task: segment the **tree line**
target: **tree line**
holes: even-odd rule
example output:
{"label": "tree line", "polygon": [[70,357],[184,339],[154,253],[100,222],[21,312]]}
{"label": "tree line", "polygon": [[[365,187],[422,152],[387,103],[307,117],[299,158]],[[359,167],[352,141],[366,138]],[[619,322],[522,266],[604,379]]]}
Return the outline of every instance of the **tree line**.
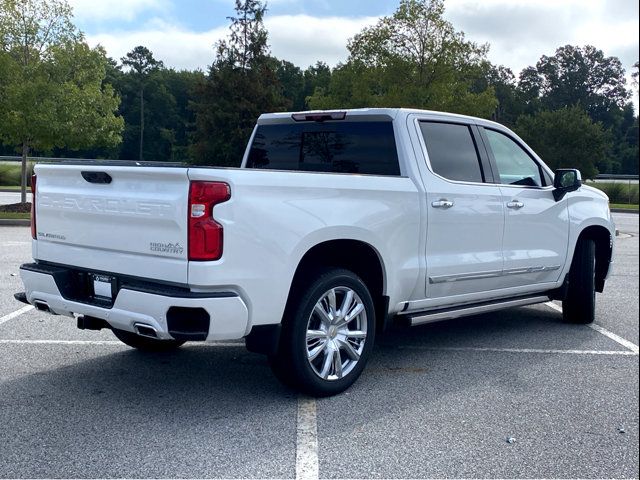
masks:
{"label": "tree line", "polygon": [[[472,42],[444,18],[445,0],[400,0],[396,11],[354,36],[348,43],[348,59],[333,68],[320,61],[305,69],[271,55],[263,21],[267,11],[262,0],[236,0],[228,37],[216,44],[209,70],[181,71],[166,67],[146,46],[136,46],[122,59],[110,59],[102,47],[90,48],[72,21],[72,12],[66,0],[0,0],[0,151],[4,153],[47,154],[64,157],[99,158],[185,162],[204,165],[238,166],[257,116],[263,112],[297,110],[372,107],[406,107],[448,111],[491,119],[509,126],[527,141],[551,167],[579,167],[587,179],[599,173],[638,173],[638,119],[620,60],[593,46],[564,45],[516,75],[511,69],[488,61],[489,45]],[[637,89],[638,62],[633,73]]]}

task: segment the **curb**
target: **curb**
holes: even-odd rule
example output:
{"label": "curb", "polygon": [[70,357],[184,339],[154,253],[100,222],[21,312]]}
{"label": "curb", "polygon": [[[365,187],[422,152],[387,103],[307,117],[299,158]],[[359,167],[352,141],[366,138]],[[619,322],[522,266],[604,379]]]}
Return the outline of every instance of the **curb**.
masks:
{"label": "curb", "polygon": [[639,214],[640,212],[640,210],[632,209],[627,209],[613,208],[609,210],[613,213],[624,213]]}
{"label": "curb", "polygon": [[0,219],[0,227],[3,226],[30,226],[30,222],[31,223],[29,219]]}

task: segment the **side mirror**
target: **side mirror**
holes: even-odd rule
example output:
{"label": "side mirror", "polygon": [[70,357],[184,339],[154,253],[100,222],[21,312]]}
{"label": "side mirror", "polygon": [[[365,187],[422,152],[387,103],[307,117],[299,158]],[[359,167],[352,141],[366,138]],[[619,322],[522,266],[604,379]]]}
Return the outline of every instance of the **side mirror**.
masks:
{"label": "side mirror", "polygon": [[568,193],[578,190],[582,185],[582,180],[580,171],[576,169],[558,169],[555,173],[553,194],[556,201],[560,201]]}

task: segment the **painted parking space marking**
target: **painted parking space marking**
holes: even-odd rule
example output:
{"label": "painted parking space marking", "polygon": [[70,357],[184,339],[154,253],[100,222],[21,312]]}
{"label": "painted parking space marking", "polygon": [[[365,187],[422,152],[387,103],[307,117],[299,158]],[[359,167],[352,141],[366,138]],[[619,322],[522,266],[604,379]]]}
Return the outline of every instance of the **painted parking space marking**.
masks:
{"label": "painted parking space marking", "polygon": [[[84,345],[89,346],[93,345],[104,346],[120,346],[130,348],[118,340],[100,340],[96,341],[82,340],[63,340],[41,339],[0,339],[0,344],[31,345]],[[182,348],[220,347],[243,347],[246,345],[242,342],[199,342],[201,343],[196,343],[184,345]]]}
{"label": "painted parking space marking", "polygon": [[[594,323],[586,325],[590,328],[598,332],[619,344],[626,348],[634,354],[638,355],[640,350],[638,346],[632,342],[616,334],[597,324]],[[558,312],[562,313],[562,307],[558,305],[553,302],[546,302],[545,305],[549,307]]]}
{"label": "painted parking space marking", "polygon": [[551,302],[546,302],[545,305],[556,311],[560,313],[563,313],[562,307],[554,303],[555,302],[549,301]]}
{"label": "painted parking space marking", "polygon": [[[512,348],[474,347],[440,347],[418,346],[399,346],[398,349],[409,349],[435,351],[445,352],[449,351],[468,352],[490,352],[542,354],[562,354],[585,355],[633,356],[638,355],[638,351],[620,350],[608,351],[600,350],[548,349]],[[126,347],[122,342],[115,340],[64,340],[42,339],[0,339],[0,344],[11,345],[59,345],[63,346],[67,345],[104,346],[117,346]],[[244,347],[246,344],[239,342],[198,342],[184,345],[182,348],[223,348]]]}
{"label": "painted parking space marking", "polygon": [[0,344],[11,345],[102,345],[100,346],[116,345],[125,346],[121,341],[95,341],[73,340],[60,340],[38,339],[21,340],[19,339],[0,339]]}
{"label": "painted parking space marking", "polygon": [[302,396],[298,398],[296,440],[296,480],[318,480],[319,474],[317,424],[316,399]]}
{"label": "painted parking space marking", "polygon": [[27,305],[17,310],[2,317],[0,317],[0,325],[1,325],[12,319],[17,317],[21,315],[34,309],[35,308],[31,305]]}
{"label": "painted parking space marking", "polygon": [[639,346],[623,338],[601,326],[596,324],[590,324],[589,327],[613,340],[631,351],[637,355],[638,355],[639,351]]}
{"label": "painted parking space marking", "polygon": [[419,350],[424,350],[440,352],[485,352],[508,353],[541,354],[558,354],[581,355],[637,356],[637,352],[622,350],[607,351],[599,350],[584,350],[562,349],[541,349],[519,348],[504,348],[482,347],[439,347],[417,346],[401,346],[400,349]]}

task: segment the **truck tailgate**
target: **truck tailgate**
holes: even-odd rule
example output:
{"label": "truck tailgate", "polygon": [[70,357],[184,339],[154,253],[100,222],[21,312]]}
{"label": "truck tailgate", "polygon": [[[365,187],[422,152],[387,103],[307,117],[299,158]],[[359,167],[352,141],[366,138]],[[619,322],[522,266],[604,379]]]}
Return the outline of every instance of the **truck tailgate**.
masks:
{"label": "truck tailgate", "polygon": [[187,251],[187,217],[189,182],[186,168],[95,165],[47,165],[37,165],[36,219],[37,241],[34,245],[34,256],[37,260],[138,277],[161,279],[173,283],[186,284],[188,268]]}

